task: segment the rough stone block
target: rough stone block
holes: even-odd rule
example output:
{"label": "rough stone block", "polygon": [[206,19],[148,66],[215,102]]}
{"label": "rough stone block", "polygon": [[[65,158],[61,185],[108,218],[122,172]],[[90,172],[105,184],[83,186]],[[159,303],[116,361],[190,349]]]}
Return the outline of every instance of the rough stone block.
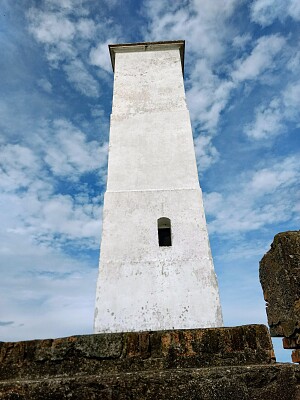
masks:
{"label": "rough stone block", "polygon": [[127,333],[90,335],[12,343],[0,343],[0,400],[61,400],[65,399],[82,400],[179,400],[270,400],[300,400],[300,366],[274,363],[273,349],[268,329],[262,325],[248,325],[238,327]]}
{"label": "rough stone block", "polygon": [[295,337],[291,338],[283,338],[283,347],[286,349],[295,349],[300,348],[300,337],[299,335],[295,335]]}
{"label": "rough stone block", "polygon": [[47,379],[17,380],[11,380],[4,382],[0,382],[0,400],[62,400],[66,399],[81,400],[198,400],[299,400],[300,396],[299,386],[300,366],[283,364],[274,365],[259,365],[227,367],[215,367],[195,369],[180,369],[139,371],[132,373],[118,373],[71,376],[59,376]]}
{"label": "rough stone block", "polygon": [[280,233],[276,235],[270,249],[261,260],[260,265],[260,280],[267,305],[266,309],[270,328],[271,336],[295,337],[300,331],[300,231],[289,231]]}
{"label": "rough stone block", "polygon": [[296,363],[300,363],[300,351],[298,348],[296,351],[295,349],[292,353],[291,358],[292,356],[292,361]]}
{"label": "rough stone block", "polygon": [[69,337],[57,339],[37,340],[12,343],[0,343],[0,380],[33,377],[37,378],[58,376],[72,376],[78,374],[88,374],[118,372],[128,372],[154,369],[159,370],[177,368],[198,368],[214,366],[250,365],[255,364],[271,364],[275,359],[272,344],[268,330],[264,325],[247,325],[238,327],[226,328],[215,328],[187,330],[102,334]]}

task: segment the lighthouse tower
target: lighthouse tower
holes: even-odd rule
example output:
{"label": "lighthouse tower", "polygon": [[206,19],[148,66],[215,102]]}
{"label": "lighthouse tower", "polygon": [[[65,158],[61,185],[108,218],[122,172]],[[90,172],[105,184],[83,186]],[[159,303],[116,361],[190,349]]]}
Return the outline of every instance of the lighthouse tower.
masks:
{"label": "lighthouse tower", "polygon": [[217,282],[210,249],[201,191],[198,178],[189,112],[186,103],[183,79],[184,53],[184,41],[109,45],[114,75],[113,107],[111,116],[107,190],[105,194],[103,213],[103,228],[97,289],[94,327],[95,333],[176,329],[185,329],[222,326],[222,317]]}

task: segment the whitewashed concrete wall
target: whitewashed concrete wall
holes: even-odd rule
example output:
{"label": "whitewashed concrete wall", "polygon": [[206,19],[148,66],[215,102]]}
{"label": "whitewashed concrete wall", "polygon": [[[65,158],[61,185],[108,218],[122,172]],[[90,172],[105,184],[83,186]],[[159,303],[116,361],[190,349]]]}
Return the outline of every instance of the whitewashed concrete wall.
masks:
{"label": "whitewashed concrete wall", "polygon": [[[222,317],[217,283],[210,250],[201,191],[198,179],[189,114],[186,105],[179,49],[177,44],[171,45],[166,49],[158,47],[145,51],[138,47],[115,53],[115,75],[110,137],[107,191],[105,195],[103,218],[103,228],[95,313],[95,332],[111,332],[208,327],[222,326]],[[158,247],[157,219],[161,217],[170,217],[172,228],[172,247]]]}

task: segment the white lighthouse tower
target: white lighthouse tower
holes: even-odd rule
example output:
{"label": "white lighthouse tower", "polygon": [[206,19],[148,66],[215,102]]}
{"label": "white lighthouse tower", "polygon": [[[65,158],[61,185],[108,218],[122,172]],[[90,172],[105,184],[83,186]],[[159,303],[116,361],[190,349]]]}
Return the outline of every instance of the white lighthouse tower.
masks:
{"label": "white lighthouse tower", "polygon": [[197,171],[189,113],[186,103],[183,79],[184,53],[184,41],[109,45],[114,75],[113,104],[111,118],[107,190],[105,194],[103,214],[103,227],[99,273],[97,288],[94,333],[198,328],[222,326],[222,317],[216,276],[214,271]]}

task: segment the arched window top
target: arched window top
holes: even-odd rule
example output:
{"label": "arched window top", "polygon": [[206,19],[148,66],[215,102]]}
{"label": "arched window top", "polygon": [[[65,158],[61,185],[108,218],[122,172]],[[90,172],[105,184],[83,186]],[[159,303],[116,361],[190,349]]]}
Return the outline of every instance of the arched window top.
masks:
{"label": "arched window top", "polygon": [[157,222],[158,222],[158,226],[159,230],[161,228],[171,228],[171,220],[169,218],[165,217],[160,217],[162,218],[159,218]]}
{"label": "arched window top", "polygon": [[168,217],[162,217],[157,220],[158,230],[158,238],[159,246],[172,246],[171,227],[171,221]]}

